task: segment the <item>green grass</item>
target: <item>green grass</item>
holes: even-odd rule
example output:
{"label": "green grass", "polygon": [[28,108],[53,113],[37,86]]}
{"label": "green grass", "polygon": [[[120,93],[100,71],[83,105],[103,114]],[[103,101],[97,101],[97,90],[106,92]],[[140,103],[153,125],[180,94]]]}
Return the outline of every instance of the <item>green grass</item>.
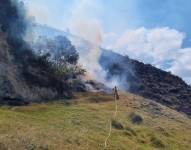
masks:
{"label": "green grass", "polygon": [[[114,150],[157,150],[161,149],[168,150],[187,150],[191,149],[191,120],[186,116],[168,108],[157,104],[156,108],[161,109],[159,114],[150,107],[149,101],[135,95],[120,93],[121,98],[118,102],[118,106],[119,110],[117,116],[116,121],[121,123],[124,129],[113,128],[111,136],[109,139],[107,148],[104,147],[104,142],[109,130],[109,120],[113,119],[112,116],[115,108],[115,104],[112,100],[112,96],[101,93],[81,93],[76,95],[77,98],[67,103],[60,101],[44,104],[34,104],[30,106],[16,107],[0,107],[0,150],[6,149],[15,150],[73,150],[71,149],[80,150],[99,150],[103,149]],[[139,114],[143,120],[141,124],[133,124],[129,119],[129,114],[133,112]]]}

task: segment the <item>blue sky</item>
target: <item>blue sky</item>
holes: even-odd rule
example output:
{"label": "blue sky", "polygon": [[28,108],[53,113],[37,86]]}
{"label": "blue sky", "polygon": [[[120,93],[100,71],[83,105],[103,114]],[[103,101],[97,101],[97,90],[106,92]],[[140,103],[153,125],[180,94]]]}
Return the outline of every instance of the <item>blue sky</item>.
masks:
{"label": "blue sky", "polygon": [[[100,30],[102,37],[101,45],[107,48],[114,49],[116,52],[130,56],[146,63],[150,63],[158,67],[174,73],[184,78],[189,83],[191,83],[191,16],[190,18],[191,10],[191,0],[24,0],[30,15],[35,17],[37,22],[49,25],[59,29],[66,30],[67,27],[74,33],[88,39],[90,35],[99,35],[92,32]],[[83,29],[81,28],[81,24],[79,26],[79,22],[84,26],[88,26]]]}
{"label": "blue sky", "polygon": [[[143,26],[149,28],[157,27],[162,26],[168,26],[170,27],[186,33],[191,37],[191,31],[190,27],[191,23],[191,19],[190,15],[191,11],[191,0],[90,0],[93,4],[86,12],[91,14],[93,18],[94,17],[99,19],[103,26],[106,31],[113,32],[123,32],[128,26],[133,28]],[[37,21],[44,23],[50,24],[56,26],[54,27],[62,28],[66,25],[63,24],[66,23],[72,12],[75,7],[80,4],[82,0],[25,0],[30,8],[31,6],[34,12],[37,8],[38,10],[37,12],[41,10],[42,11],[49,16],[45,19],[40,15],[36,17]]]}

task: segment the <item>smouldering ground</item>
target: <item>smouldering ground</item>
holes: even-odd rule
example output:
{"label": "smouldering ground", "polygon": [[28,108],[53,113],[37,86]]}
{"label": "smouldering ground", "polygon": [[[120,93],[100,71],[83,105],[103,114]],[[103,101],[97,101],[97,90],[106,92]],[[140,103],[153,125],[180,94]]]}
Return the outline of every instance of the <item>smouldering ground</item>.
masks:
{"label": "smouldering ground", "polygon": [[[0,150],[8,149],[11,150],[77,150],[99,150],[103,149],[114,150],[155,150],[159,149],[172,150],[191,150],[191,120],[186,116],[168,108],[131,94],[120,93],[121,99],[118,103],[119,110],[116,121],[122,125],[124,129],[113,128],[111,136],[108,142],[108,147],[104,148],[104,142],[109,130],[109,121],[112,117],[115,106],[111,95],[87,93],[85,94],[76,94],[80,98],[64,103],[61,101],[45,104],[34,104],[30,106],[22,107],[0,107]],[[127,115],[132,112],[134,112],[143,118],[143,122],[140,124],[133,124]]]}

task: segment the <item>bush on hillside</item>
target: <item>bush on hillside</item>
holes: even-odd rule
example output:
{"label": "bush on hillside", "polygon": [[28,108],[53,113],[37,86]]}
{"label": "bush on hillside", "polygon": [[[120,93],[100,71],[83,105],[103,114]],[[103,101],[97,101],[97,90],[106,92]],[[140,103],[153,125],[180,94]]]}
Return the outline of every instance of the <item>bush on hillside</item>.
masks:
{"label": "bush on hillside", "polygon": [[139,115],[133,112],[131,112],[128,116],[129,120],[134,124],[141,124],[143,122],[143,118]]}
{"label": "bush on hillside", "polygon": [[123,125],[119,122],[118,121],[113,119],[111,123],[113,128],[121,130],[124,129]]}
{"label": "bush on hillside", "polygon": [[36,43],[32,46],[37,55],[39,56],[42,63],[48,64],[51,69],[51,73],[55,75],[58,78],[63,80],[69,84],[71,88],[75,89],[76,83],[78,83],[78,80],[80,80],[80,76],[82,76],[84,75],[86,71],[80,66],[78,65],[79,55],[76,49],[66,37],[60,36],[58,36],[52,39],[49,39],[45,37],[39,37],[39,39],[37,43]]}
{"label": "bush on hillside", "polygon": [[151,140],[151,143],[154,147],[159,148],[165,148],[165,144],[162,142],[164,141],[162,141],[158,138],[154,136],[152,136],[150,140]]}

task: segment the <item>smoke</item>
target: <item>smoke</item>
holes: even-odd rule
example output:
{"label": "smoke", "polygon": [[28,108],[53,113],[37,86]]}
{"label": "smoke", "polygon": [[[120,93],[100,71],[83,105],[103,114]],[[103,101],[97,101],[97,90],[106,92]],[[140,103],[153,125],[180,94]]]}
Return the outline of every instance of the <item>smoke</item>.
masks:
{"label": "smoke", "polygon": [[136,76],[134,70],[133,65],[131,61],[128,56],[124,56],[109,50],[103,49],[102,50],[102,54],[100,58],[99,62],[105,71],[106,72],[106,76],[105,77],[107,82],[106,83],[109,87],[113,87],[116,86],[122,90],[129,90],[130,86],[130,83],[134,80]]}
{"label": "smoke", "polygon": [[0,3],[0,25],[1,31],[6,32],[8,35],[8,42],[12,45],[17,47],[21,47],[23,44],[24,43],[23,38],[25,34],[27,28],[25,11],[23,2],[15,0],[1,0]]}
{"label": "smoke", "polygon": [[75,21],[73,25],[73,32],[75,29],[75,34],[79,35],[80,36],[85,40],[88,41],[83,45],[78,45],[83,43],[77,43],[74,41],[73,40],[75,46],[79,47],[80,59],[80,61],[81,65],[89,72],[87,72],[90,79],[96,79],[98,74],[102,73],[102,70],[98,62],[101,52],[100,47],[102,40],[102,35],[100,26],[95,22],[86,20],[82,20],[84,21]]}
{"label": "smoke", "polygon": [[[103,43],[104,35],[102,27],[100,22],[97,18],[95,13],[97,9],[98,5],[95,4],[96,2],[92,0],[79,0],[81,1],[77,1],[76,6],[75,6],[71,9],[72,11],[70,18],[65,26],[68,26],[69,29],[73,35],[77,35],[74,37],[81,37],[79,38],[71,38],[69,34],[68,38],[72,41],[72,43],[76,48],[79,54],[79,62],[82,67],[87,70],[86,79],[87,80],[96,80],[105,84],[110,87],[112,87],[119,84],[118,83],[123,79],[116,77],[118,76],[109,79],[111,80],[107,80],[107,70],[102,67],[104,66],[101,66],[99,61],[102,54],[103,53],[100,47]],[[51,46],[50,47],[51,40],[53,43],[55,34],[49,30],[43,29],[47,26],[43,26],[39,27],[37,23],[38,29],[38,32],[35,28],[32,32],[27,32],[26,36],[25,34],[26,32],[26,28],[21,36],[22,38],[24,34],[25,36],[25,40],[30,43],[31,48],[35,50],[35,42],[38,46],[40,45],[42,51],[48,51]],[[39,12],[37,8],[37,12],[32,11],[28,11],[28,15],[33,15],[37,16],[38,15],[43,16],[42,14],[46,14],[45,16],[48,17],[45,9],[43,9]],[[46,42],[39,40],[39,35],[40,35],[45,32],[50,35],[47,36],[47,38],[48,42]],[[23,25],[27,25],[25,23],[26,18],[25,13],[23,13],[22,16]],[[22,12],[26,12],[25,11],[24,8],[20,7],[24,10]],[[45,30],[40,33],[39,30]],[[55,52],[56,54],[56,49],[54,48],[53,48]],[[17,3],[16,7],[17,5],[18,7],[18,1]],[[59,45],[58,42],[57,45]]]}
{"label": "smoke", "polygon": [[73,34],[78,36],[84,39],[85,43],[76,41],[74,40],[72,41],[79,51],[80,57],[79,63],[84,67],[87,71],[86,79],[93,80],[91,79],[96,80],[101,82],[105,82],[105,73],[99,63],[99,59],[101,54],[101,50],[100,47],[102,43],[103,39],[103,33],[102,28],[99,21],[94,18],[96,17],[92,14],[89,14],[88,11],[90,9],[97,9],[93,6],[95,6],[95,1],[89,0],[81,0],[75,8],[73,8],[72,16],[70,20],[69,21],[69,25],[68,25],[70,30]]}

